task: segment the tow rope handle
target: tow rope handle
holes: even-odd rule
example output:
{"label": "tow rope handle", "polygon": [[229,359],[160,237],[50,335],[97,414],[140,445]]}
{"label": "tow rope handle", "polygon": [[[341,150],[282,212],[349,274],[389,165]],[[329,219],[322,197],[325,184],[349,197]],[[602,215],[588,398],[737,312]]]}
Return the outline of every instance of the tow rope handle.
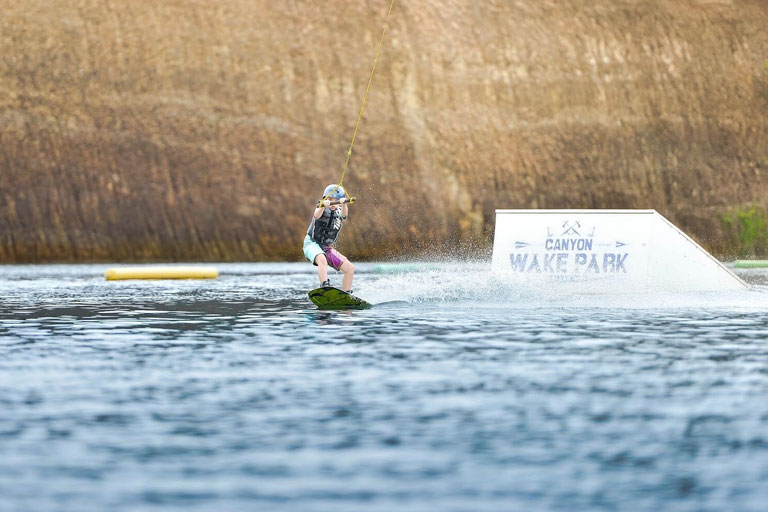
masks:
{"label": "tow rope handle", "polygon": [[[354,203],[357,199],[354,197],[349,197],[351,198],[347,198],[340,200],[330,201],[330,205],[336,205],[349,203],[350,204]],[[322,204],[324,200],[320,200],[317,204],[317,208],[319,208],[323,206],[323,204]]]}

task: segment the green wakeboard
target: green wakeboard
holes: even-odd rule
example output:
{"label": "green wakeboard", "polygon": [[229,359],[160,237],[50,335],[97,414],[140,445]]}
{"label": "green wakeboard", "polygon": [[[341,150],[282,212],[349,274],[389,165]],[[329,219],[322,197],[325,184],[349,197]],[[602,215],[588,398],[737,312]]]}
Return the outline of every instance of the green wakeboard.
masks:
{"label": "green wakeboard", "polygon": [[328,288],[320,288],[310,291],[308,295],[310,299],[319,309],[324,310],[359,309],[366,309],[372,307],[371,304],[349,293],[343,291],[337,288],[330,287]]}

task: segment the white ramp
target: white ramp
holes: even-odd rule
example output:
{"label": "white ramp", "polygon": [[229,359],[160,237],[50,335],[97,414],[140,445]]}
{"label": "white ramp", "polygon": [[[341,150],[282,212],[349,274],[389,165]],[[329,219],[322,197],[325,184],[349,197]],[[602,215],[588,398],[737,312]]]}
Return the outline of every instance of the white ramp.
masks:
{"label": "white ramp", "polygon": [[584,291],[612,293],[715,291],[743,290],[749,288],[746,284],[683,232],[654,210],[497,210],[493,256],[493,268],[495,272],[512,274],[532,283],[582,283]]}

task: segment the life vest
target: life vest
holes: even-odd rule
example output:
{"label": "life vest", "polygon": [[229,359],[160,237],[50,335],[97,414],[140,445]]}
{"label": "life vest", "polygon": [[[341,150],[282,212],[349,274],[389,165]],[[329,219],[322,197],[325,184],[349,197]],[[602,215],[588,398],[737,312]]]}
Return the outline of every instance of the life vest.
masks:
{"label": "life vest", "polygon": [[326,207],[321,217],[314,219],[312,224],[308,233],[312,239],[322,247],[332,245],[337,239],[342,226],[343,220],[340,210],[332,210]]}

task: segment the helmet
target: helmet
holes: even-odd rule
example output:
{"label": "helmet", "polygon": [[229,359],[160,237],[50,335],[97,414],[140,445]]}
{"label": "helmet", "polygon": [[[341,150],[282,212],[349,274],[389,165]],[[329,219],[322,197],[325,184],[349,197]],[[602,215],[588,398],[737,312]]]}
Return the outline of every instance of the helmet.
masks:
{"label": "helmet", "polygon": [[346,197],[346,193],[343,187],[335,184],[331,184],[326,187],[323,194],[323,198],[334,199],[341,199]]}

